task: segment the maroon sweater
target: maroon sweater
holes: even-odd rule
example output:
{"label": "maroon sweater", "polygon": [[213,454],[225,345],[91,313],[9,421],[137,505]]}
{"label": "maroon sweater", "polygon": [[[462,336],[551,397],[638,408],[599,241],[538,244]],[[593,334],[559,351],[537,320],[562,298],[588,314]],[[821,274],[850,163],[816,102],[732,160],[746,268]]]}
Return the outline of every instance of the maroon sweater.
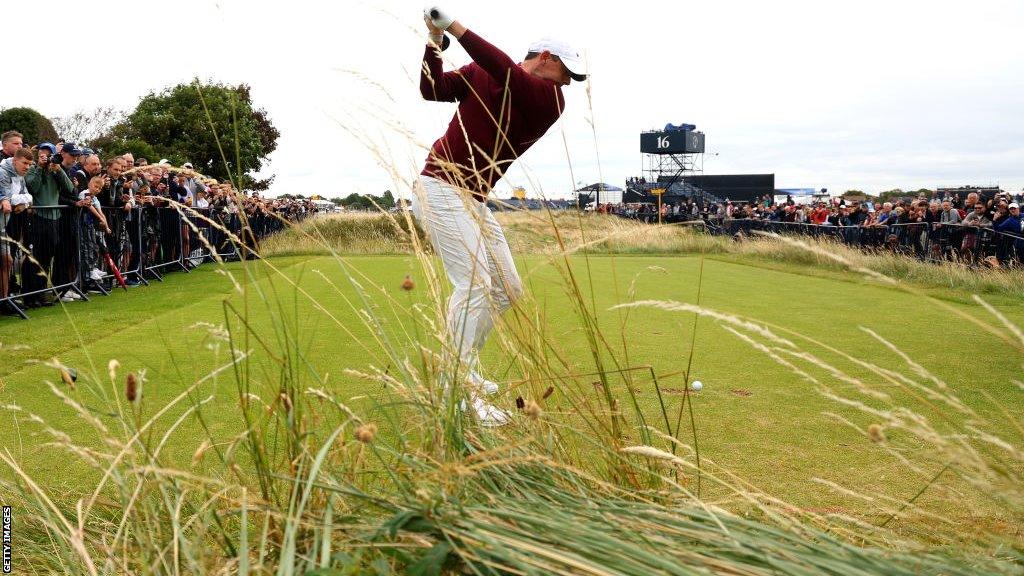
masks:
{"label": "maroon sweater", "polygon": [[468,29],[459,41],[475,62],[444,74],[442,61],[436,49],[428,45],[424,54],[420,85],[423,98],[434,101],[459,102],[459,106],[444,135],[434,143],[421,174],[433,177],[473,191],[475,197],[482,201],[511,164],[516,159],[538,140],[559,117],[565,105],[560,84],[531,75],[501,51]]}

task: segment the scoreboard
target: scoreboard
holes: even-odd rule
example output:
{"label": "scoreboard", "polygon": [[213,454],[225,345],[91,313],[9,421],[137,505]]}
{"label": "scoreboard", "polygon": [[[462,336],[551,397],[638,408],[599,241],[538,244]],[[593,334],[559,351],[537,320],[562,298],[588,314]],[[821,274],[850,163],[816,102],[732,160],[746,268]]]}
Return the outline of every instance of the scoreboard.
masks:
{"label": "scoreboard", "polygon": [[658,131],[641,133],[641,152],[648,154],[690,154],[705,153],[705,136],[702,132],[686,130],[688,131]]}

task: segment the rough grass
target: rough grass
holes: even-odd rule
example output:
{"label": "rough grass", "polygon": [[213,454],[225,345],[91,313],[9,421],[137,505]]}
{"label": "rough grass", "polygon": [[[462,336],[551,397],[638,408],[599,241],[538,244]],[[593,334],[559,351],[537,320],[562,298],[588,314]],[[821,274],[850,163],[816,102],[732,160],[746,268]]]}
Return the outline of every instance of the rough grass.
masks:
{"label": "rough grass", "polygon": [[[306,220],[262,242],[261,251],[266,257],[311,254],[326,254],[329,246],[341,254],[387,255],[392,254],[411,254],[414,250],[408,231],[408,225],[404,219],[378,213],[351,212],[339,214],[323,215]],[[422,231],[416,230],[422,237]]]}
{"label": "rough grass", "polygon": [[[514,253],[555,255],[563,253],[660,255],[693,254],[751,257],[767,264],[796,265],[811,271],[843,271],[853,265],[920,287],[955,292],[952,296],[964,299],[969,293],[1024,298],[1024,274],[1019,271],[975,268],[952,262],[940,264],[927,263],[885,251],[867,252],[827,238],[800,238],[814,249],[810,250],[766,236],[748,237],[742,241],[705,234],[701,226],[692,224],[657,226],[612,216],[568,211],[554,212],[503,211],[496,214]],[[327,245],[340,254],[412,254],[414,250],[403,215],[348,213],[314,218],[266,241],[262,249],[267,256],[328,253]],[[422,245],[430,251],[421,231],[416,227]],[[848,264],[842,264],[825,253],[836,255]]]}

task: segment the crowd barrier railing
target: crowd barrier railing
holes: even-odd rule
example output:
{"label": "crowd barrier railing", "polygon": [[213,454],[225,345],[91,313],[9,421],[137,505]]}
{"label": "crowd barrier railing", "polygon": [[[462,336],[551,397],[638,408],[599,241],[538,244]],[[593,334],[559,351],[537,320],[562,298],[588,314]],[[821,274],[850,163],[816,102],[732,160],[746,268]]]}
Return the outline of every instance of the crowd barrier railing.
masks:
{"label": "crowd barrier railing", "polygon": [[[148,284],[147,277],[162,280],[164,275],[173,270],[188,271],[211,259],[233,260],[256,257],[260,239],[283,230],[288,224],[278,215],[256,211],[243,217],[230,207],[196,209],[186,206],[170,206],[163,200],[163,206],[145,202],[133,207],[102,207],[103,222],[88,208],[69,206],[37,206],[0,218],[0,305],[6,313],[28,319],[28,310],[38,305],[55,303],[56,299],[89,301],[89,293],[108,295],[114,288]],[[290,220],[300,220],[295,214]]]}
{"label": "crowd barrier railing", "polygon": [[107,295],[111,289],[120,286],[127,290],[128,285],[149,284],[144,275],[142,251],[142,213],[138,208],[104,207],[100,210],[109,229],[106,233],[91,211],[83,210],[79,220],[79,241],[82,248],[80,259],[82,265],[80,271],[82,285],[92,292]]}
{"label": "crowd barrier railing", "polygon": [[0,230],[0,304],[7,312],[27,318],[26,310],[41,305],[50,305],[60,298],[88,300],[79,276],[79,244],[78,223],[82,209],[69,206],[36,206],[9,216]]}
{"label": "crowd barrier railing", "polygon": [[182,257],[183,251],[188,245],[182,231],[186,225],[183,221],[179,209],[168,206],[144,205],[140,211],[140,221],[141,271],[160,282],[169,269],[179,269],[187,272],[189,269]]}
{"label": "crowd barrier railing", "polygon": [[705,221],[707,230],[713,234],[722,235],[749,234],[756,231],[830,238],[851,246],[873,251],[888,251],[931,262],[954,261],[978,266],[994,257],[1000,266],[1017,267],[1024,265],[1024,233],[1018,235],[995,230],[991,228],[959,224],[920,222],[867,226],[840,226],[747,219],[710,218]]}

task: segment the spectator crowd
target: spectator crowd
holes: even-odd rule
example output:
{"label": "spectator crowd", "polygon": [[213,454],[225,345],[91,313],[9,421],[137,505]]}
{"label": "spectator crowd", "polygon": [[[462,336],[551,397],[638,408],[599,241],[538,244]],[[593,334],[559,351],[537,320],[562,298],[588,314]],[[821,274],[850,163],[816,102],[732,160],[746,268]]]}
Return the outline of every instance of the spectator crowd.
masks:
{"label": "spectator crowd", "polygon": [[280,229],[285,221],[299,220],[316,210],[309,200],[271,199],[237,192],[231,184],[203,176],[188,162],[178,169],[165,159],[152,164],[145,158],[136,158],[130,153],[102,158],[94,151],[71,142],[41,143],[27,148],[21,133],[7,130],[0,137],[0,310],[7,315],[22,314],[25,309],[85,299],[88,292],[105,294],[118,284],[128,289],[175,268],[187,270],[200,264],[215,251],[223,257],[254,257],[259,238]]}
{"label": "spectator crowd", "polygon": [[1022,194],[999,193],[985,198],[972,191],[964,196],[920,197],[876,204],[868,201],[849,201],[838,198],[801,205],[788,196],[784,202],[776,202],[769,195],[756,202],[722,202],[702,205],[690,199],[674,199],[661,204],[639,203],[601,204],[597,211],[650,222],[669,222],[704,221],[712,231],[733,233],[753,229],[789,230],[810,233],[827,233],[844,242],[875,249],[882,248],[906,252],[925,259],[954,259],[968,262],[983,261],[989,264],[1019,266],[1024,260],[1024,221],[1021,217]]}

